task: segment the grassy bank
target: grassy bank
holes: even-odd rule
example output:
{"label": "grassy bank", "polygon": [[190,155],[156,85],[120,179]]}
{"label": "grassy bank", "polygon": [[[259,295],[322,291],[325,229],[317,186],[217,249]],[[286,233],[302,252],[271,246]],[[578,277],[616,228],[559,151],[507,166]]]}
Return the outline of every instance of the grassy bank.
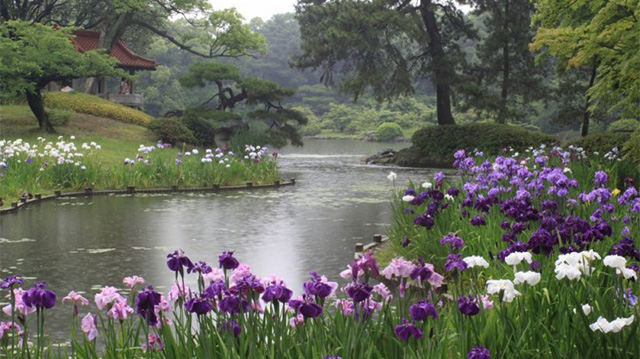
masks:
{"label": "grassy bank", "polygon": [[[0,106],[0,141],[4,141],[0,147],[0,162],[4,162],[4,169],[0,169],[0,198],[4,198],[5,206],[18,199],[24,192],[49,194],[56,190],[68,191],[81,189],[88,186],[98,189],[122,188],[130,185],[138,187],[164,187],[176,184],[182,186],[201,186],[242,184],[249,181],[257,184],[271,182],[280,178],[274,162],[255,149],[239,154],[224,153],[189,147],[155,147],[154,135],[144,127],[107,118],[73,112],[65,126],[56,127],[57,134],[45,134],[38,129],[36,120],[27,106],[17,105]],[[132,161],[125,164],[127,158]]]}

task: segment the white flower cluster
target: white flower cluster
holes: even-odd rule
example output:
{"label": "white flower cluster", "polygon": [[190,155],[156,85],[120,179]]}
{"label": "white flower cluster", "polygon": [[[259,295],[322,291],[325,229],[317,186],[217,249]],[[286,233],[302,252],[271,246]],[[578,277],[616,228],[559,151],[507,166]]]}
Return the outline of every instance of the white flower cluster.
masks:
{"label": "white flower cluster", "polygon": [[[94,142],[82,144],[80,150],[74,142],[67,142],[63,136],[59,136],[57,142],[45,142],[46,138],[38,137],[38,143],[32,144],[25,142],[21,139],[13,140],[0,140],[0,169],[8,169],[12,161],[30,164],[34,162],[41,167],[40,171],[44,171],[44,167],[51,165],[56,165],[70,164],[85,169],[80,159],[84,157],[86,151],[93,151],[100,150],[101,146]],[[71,140],[76,139],[72,135]]]}
{"label": "white flower cluster", "polygon": [[267,147],[256,146],[250,145],[246,145],[245,148],[245,153],[247,153],[244,157],[245,161],[249,159],[254,160],[262,158],[268,151]]}
{"label": "white flower cluster", "polygon": [[604,333],[610,333],[608,332],[616,333],[621,331],[624,327],[632,324],[634,320],[634,315],[626,318],[617,318],[610,322],[606,319],[604,317],[600,316],[595,323],[592,324],[588,327],[593,331],[600,331]]}
{"label": "white flower cluster", "polygon": [[594,270],[590,265],[592,261],[601,259],[600,255],[596,252],[592,250],[588,250],[590,251],[576,252],[560,255],[555,263],[555,268],[556,278],[559,280],[566,278],[570,280],[576,280],[580,279],[582,275],[590,276]]}

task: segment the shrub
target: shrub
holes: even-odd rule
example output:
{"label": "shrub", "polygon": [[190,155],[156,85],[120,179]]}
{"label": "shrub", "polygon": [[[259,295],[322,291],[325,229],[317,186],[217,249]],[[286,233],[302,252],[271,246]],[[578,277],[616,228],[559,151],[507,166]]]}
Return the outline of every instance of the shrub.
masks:
{"label": "shrub", "polygon": [[68,110],[61,110],[53,109],[47,111],[49,116],[49,120],[54,127],[62,127],[67,125],[70,118],[73,114],[73,112]]}
{"label": "shrub", "polygon": [[66,93],[60,92],[49,92],[45,94],[45,107],[55,109],[70,110],[75,112],[88,114],[101,117],[109,118],[120,122],[136,124],[145,126],[151,122],[153,118],[145,113],[92,95],[75,92]]}
{"label": "shrub", "polygon": [[634,119],[620,119],[622,120],[615,121],[609,124],[608,129],[609,132],[632,132],[640,127],[640,122]]}
{"label": "shrub", "polygon": [[631,137],[631,133],[596,133],[580,138],[580,139],[568,142],[568,145],[572,145],[581,147],[589,154],[596,152],[603,155],[611,150],[615,147],[622,149],[624,145]]}
{"label": "shrub", "polygon": [[322,129],[320,123],[310,123],[308,124],[300,127],[300,134],[304,136],[315,136],[321,133]]}
{"label": "shrub", "polygon": [[194,116],[185,115],[181,120],[187,128],[191,131],[195,138],[195,144],[201,146],[212,147],[216,147],[215,134],[216,136],[216,128],[212,122],[202,119],[198,117]]}
{"label": "shrub", "polygon": [[499,154],[502,149],[511,147],[517,150],[523,150],[531,146],[538,146],[543,143],[548,144],[557,142],[555,138],[540,132],[528,131],[515,126],[506,125],[476,123],[456,126],[436,126],[423,128],[415,132],[412,138],[413,145],[426,155],[440,155],[450,158],[457,149],[477,149],[488,154]]}
{"label": "shrub", "polygon": [[403,132],[401,126],[396,123],[385,122],[379,125],[376,131],[376,136],[379,141],[387,141],[392,140],[399,137],[403,137]]}
{"label": "shrub", "polygon": [[[640,162],[640,127],[631,134],[626,133],[623,135],[629,135],[628,140],[624,143],[623,147],[623,151],[628,154],[628,156],[636,162]],[[617,135],[622,135],[621,133]]]}
{"label": "shrub", "polygon": [[191,131],[181,120],[174,118],[161,118],[153,121],[147,126],[157,137],[158,141],[167,142],[172,144],[185,143],[195,144],[197,141],[194,135]]}

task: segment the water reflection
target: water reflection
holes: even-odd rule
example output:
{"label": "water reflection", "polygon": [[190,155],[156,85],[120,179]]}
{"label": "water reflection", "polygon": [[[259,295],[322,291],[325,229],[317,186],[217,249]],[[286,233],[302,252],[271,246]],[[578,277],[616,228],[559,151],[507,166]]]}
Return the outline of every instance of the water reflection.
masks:
{"label": "water reflection", "polygon": [[[299,289],[312,269],[335,279],[352,257],[355,242],[370,241],[372,234],[384,232],[390,221],[390,206],[388,201],[393,186],[386,178],[390,168],[363,165],[363,156],[391,147],[399,148],[403,146],[353,141],[309,140],[304,148],[287,148],[280,151],[279,165],[286,177],[296,178],[298,185],[274,190],[258,190],[216,194],[144,195],[66,199],[29,206],[18,213],[0,217],[0,275],[19,273],[26,277],[45,281],[61,297],[71,290],[86,292],[91,299],[100,285],[120,285],[123,276],[140,275],[157,288],[166,291],[174,278],[165,266],[166,254],[177,248],[183,249],[192,259],[217,264],[217,255],[226,250],[233,250],[242,262],[249,263],[256,274],[263,276],[274,274],[281,276],[293,289]],[[54,319],[49,322],[57,336],[64,338],[67,332],[67,311],[58,307],[53,311]],[[431,171],[394,168],[398,175],[398,183],[404,183],[410,178],[423,180]]]}

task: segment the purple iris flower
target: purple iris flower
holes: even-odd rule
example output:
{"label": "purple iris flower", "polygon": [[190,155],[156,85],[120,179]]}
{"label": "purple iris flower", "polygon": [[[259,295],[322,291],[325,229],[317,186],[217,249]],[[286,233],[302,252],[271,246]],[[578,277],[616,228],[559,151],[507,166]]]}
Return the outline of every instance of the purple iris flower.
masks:
{"label": "purple iris flower", "polygon": [[233,251],[224,251],[219,257],[219,262],[220,268],[222,268],[226,270],[232,270],[238,267],[239,263],[237,259],[233,257]]}
{"label": "purple iris flower", "polygon": [[463,271],[467,269],[467,263],[462,260],[462,256],[459,254],[449,254],[446,261],[445,266],[445,270],[449,272],[453,271],[454,269],[458,269],[459,271]]}
{"label": "purple iris flower", "polygon": [[458,307],[461,313],[468,316],[472,316],[477,314],[481,311],[477,300],[470,295],[467,297],[463,296],[458,299]]}
{"label": "purple iris flower", "polygon": [[225,282],[220,280],[218,281],[213,282],[205,289],[204,294],[208,299],[212,299],[221,298],[222,296],[227,290],[226,284],[224,283]]}
{"label": "purple iris flower", "polygon": [[432,228],[435,224],[435,222],[432,216],[428,214],[425,213],[418,216],[414,219],[414,224],[419,225],[424,227],[428,230]]}
{"label": "purple iris flower", "polygon": [[289,306],[293,309],[298,313],[302,314],[304,318],[313,318],[321,316],[323,311],[322,307],[312,301],[310,297],[303,296],[302,299],[293,299],[288,302]]}
{"label": "purple iris flower", "polygon": [[453,248],[457,249],[461,249],[464,245],[464,242],[462,238],[460,238],[458,234],[452,233],[450,233],[446,235],[440,240],[440,245],[450,244]]}
{"label": "purple iris flower", "polygon": [[417,321],[423,321],[430,317],[434,319],[438,319],[438,314],[436,309],[434,305],[425,299],[421,299],[414,304],[410,306],[409,311],[412,320]]}
{"label": "purple iris flower", "polygon": [[236,282],[236,287],[238,291],[246,295],[250,290],[256,293],[260,294],[264,292],[265,288],[261,281],[253,274],[246,275]]}
{"label": "purple iris flower", "polygon": [[410,188],[406,189],[406,190],[404,194],[405,196],[409,195],[415,197],[416,195],[416,191],[414,189]]}
{"label": "purple iris flower", "polygon": [[25,163],[29,164],[33,163],[33,159],[30,157],[26,159],[25,162]]}
{"label": "purple iris flower", "polygon": [[309,296],[315,296],[319,298],[325,298],[331,295],[334,289],[326,280],[324,282],[322,279],[315,271],[310,272],[312,279],[304,283],[303,286],[305,293]]}
{"label": "purple iris flower", "polygon": [[467,355],[467,359],[490,359],[490,353],[488,349],[480,345],[478,345],[473,348]]}
{"label": "purple iris flower", "polygon": [[402,340],[407,341],[412,336],[418,339],[422,338],[423,334],[413,323],[409,323],[405,318],[402,318],[403,323],[396,326],[394,331],[398,338]]}
{"label": "purple iris flower", "polygon": [[447,189],[446,193],[454,197],[456,197],[460,192],[460,190],[456,187],[452,186]]}
{"label": "purple iris flower", "polygon": [[287,288],[284,284],[280,283],[273,283],[266,287],[262,297],[262,300],[266,302],[273,302],[278,301],[282,303],[286,303],[290,300],[293,293],[290,289]]}
{"label": "purple iris flower", "polygon": [[0,282],[0,288],[5,289],[12,288],[16,285],[20,286],[24,284],[24,280],[19,277],[19,275],[12,275],[10,276],[9,276],[4,280]]}
{"label": "purple iris flower", "polygon": [[204,274],[210,273],[212,272],[212,268],[206,263],[202,261],[200,261],[194,265],[193,264],[191,268],[188,268],[188,273],[196,272]]}
{"label": "purple iris flower", "polygon": [[147,320],[150,326],[154,326],[158,323],[158,319],[155,313],[155,306],[161,304],[161,297],[160,293],[154,291],[152,286],[150,286],[140,293],[137,297],[137,308],[136,312],[140,315]]}
{"label": "purple iris flower", "polygon": [[353,282],[349,284],[345,287],[345,290],[349,296],[353,299],[356,304],[367,299],[371,296],[371,291],[372,293],[373,288],[366,283],[357,281],[359,282]]}
{"label": "purple iris flower", "polygon": [[35,283],[33,287],[23,294],[22,299],[24,303],[27,307],[32,307],[50,309],[54,307],[56,303],[56,294],[52,291],[46,289],[46,282],[41,282],[39,283]]}
{"label": "purple iris flower", "polygon": [[342,357],[338,356],[334,356],[328,355],[323,359],[342,359]]}
{"label": "purple iris flower", "polygon": [[230,294],[221,299],[218,304],[218,308],[223,311],[230,314],[237,314],[244,313],[249,311],[249,305],[246,299],[236,295]]}
{"label": "purple iris flower", "polygon": [[412,214],[414,213],[414,209],[410,208],[405,208],[403,211],[403,213],[407,215]]}
{"label": "purple iris flower", "polygon": [[609,177],[606,172],[602,171],[597,171],[594,176],[594,186],[605,186],[609,179]]}
{"label": "purple iris flower", "polygon": [[175,272],[182,272],[184,266],[189,270],[193,269],[193,264],[188,257],[184,255],[184,251],[180,250],[177,250],[167,255],[168,260],[167,265],[169,269]]}
{"label": "purple iris flower", "polygon": [[402,247],[404,248],[408,247],[409,243],[410,245],[411,240],[407,237],[405,237],[403,241],[401,243]]}
{"label": "purple iris flower", "polygon": [[474,226],[485,226],[486,224],[485,218],[482,216],[475,216],[477,217],[473,217],[470,221],[470,224]]}
{"label": "purple iris flower", "polygon": [[430,268],[426,266],[424,261],[421,257],[418,260],[418,265],[414,268],[410,274],[410,279],[415,280],[419,279],[422,284],[432,277],[433,272]]}
{"label": "purple iris flower", "polygon": [[238,324],[236,320],[229,320],[231,321],[227,321],[223,322],[221,326],[222,330],[233,334],[233,335],[236,339],[240,334],[242,330],[241,326]]}
{"label": "purple iris flower", "polygon": [[211,302],[205,298],[200,298],[193,298],[189,300],[185,303],[185,307],[187,311],[191,313],[195,313],[198,315],[203,315],[208,313],[214,309]]}

